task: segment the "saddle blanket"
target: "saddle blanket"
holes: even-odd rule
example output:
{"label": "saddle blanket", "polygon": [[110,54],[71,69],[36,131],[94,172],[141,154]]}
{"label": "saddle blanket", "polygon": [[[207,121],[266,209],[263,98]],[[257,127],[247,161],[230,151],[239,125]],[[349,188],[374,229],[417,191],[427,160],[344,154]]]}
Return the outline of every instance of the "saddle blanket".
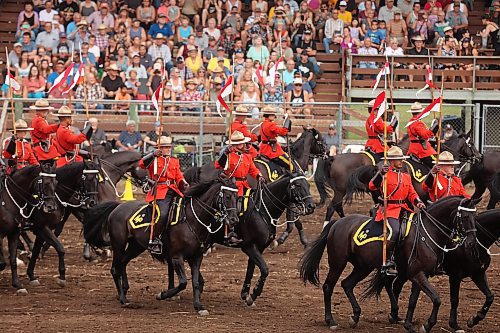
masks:
{"label": "saddle blanket", "polygon": [[[281,168],[280,166],[270,161],[259,156],[259,158],[254,160],[254,162],[256,166],[260,165],[264,166],[265,172],[267,175],[266,179],[267,178],[272,182],[278,179],[282,173]],[[259,168],[261,171],[262,173],[262,168]]]}
{"label": "saddle blanket", "polygon": [[[132,229],[137,229],[147,227],[151,224],[152,214],[152,204],[146,204],[139,207],[133,215],[129,219],[129,223]],[[160,218],[160,210],[158,205],[155,205],[156,213],[155,211],[155,216],[154,225],[158,222]]]}
{"label": "saddle blanket", "polygon": [[415,179],[417,182],[422,183],[425,179],[426,175],[429,173],[430,169],[425,165],[413,157],[412,157],[404,161],[404,162],[408,167],[409,172],[413,179]]}
{"label": "saddle blanket", "polygon": [[[353,239],[356,245],[361,246],[371,242],[378,241],[383,241],[383,222],[376,222],[372,217],[361,224],[356,231],[353,237]],[[411,228],[412,221],[415,213],[411,213],[408,218],[404,223],[400,223],[401,230],[404,230],[404,235],[403,240],[408,235]],[[391,239],[393,232],[392,228],[388,222],[387,227],[387,239]]]}
{"label": "saddle blanket", "polygon": [[368,151],[362,151],[361,153],[366,155],[371,161],[373,166],[376,166],[378,162],[376,158],[377,157],[375,157]]}

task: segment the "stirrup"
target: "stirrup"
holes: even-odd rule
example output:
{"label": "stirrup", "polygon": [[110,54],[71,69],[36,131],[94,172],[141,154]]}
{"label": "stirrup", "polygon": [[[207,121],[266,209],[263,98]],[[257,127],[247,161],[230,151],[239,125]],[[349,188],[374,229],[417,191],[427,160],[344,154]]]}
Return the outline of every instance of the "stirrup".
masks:
{"label": "stirrup", "polygon": [[163,245],[161,240],[156,238],[154,239],[149,241],[148,248],[147,248],[150,253],[159,255],[162,254],[162,249]]}
{"label": "stirrup", "polygon": [[394,262],[389,260],[381,267],[381,273],[388,276],[394,276],[398,275],[398,270],[397,272],[396,266]]}

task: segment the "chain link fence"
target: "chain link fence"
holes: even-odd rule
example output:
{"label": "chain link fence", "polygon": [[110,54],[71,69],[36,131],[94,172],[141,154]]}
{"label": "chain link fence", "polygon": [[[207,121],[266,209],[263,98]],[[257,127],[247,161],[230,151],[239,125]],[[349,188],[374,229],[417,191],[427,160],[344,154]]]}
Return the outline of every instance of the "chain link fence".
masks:
{"label": "chain link fence", "polygon": [[494,150],[500,150],[500,105],[483,105],[482,114],[482,147],[483,151]]}

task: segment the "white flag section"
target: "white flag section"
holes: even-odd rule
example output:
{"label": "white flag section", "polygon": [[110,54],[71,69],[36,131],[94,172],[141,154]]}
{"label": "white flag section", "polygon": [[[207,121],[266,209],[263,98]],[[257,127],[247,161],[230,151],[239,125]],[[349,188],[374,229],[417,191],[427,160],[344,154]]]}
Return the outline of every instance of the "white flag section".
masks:
{"label": "white flag section", "polygon": [[424,87],[416,92],[416,96],[417,98],[419,94],[428,88],[434,88],[433,81],[432,72],[430,66],[427,70],[426,81],[426,83]]}
{"label": "white flag section", "polygon": [[281,62],[283,62],[283,58],[281,56],[276,63],[274,65],[269,71],[269,82],[272,87],[274,87],[275,83],[276,75],[278,73],[278,69]]}
{"label": "white flag section", "polygon": [[7,78],[6,76],[5,84],[8,86],[12,87],[13,90],[19,90],[21,89],[21,85],[17,82],[10,72],[9,71]]}
{"label": "white flag section", "polygon": [[220,117],[224,118],[223,117],[221,113],[221,106],[223,106],[228,112],[232,112],[231,111],[224,99],[225,98],[231,95],[231,94],[233,90],[233,77],[231,74],[228,79],[224,87],[222,88],[217,97],[216,103],[217,111]]}
{"label": "white flag section", "polygon": [[155,91],[152,97],[152,102],[157,112],[156,116],[156,120],[158,123],[160,112],[159,101],[163,93],[163,83],[160,84],[160,85]]}
{"label": "white flag section", "polygon": [[383,75],[387,75],[390,74],[390,66],[388,61],[386,61],[383,68],[379,71],[375,80],[372,85],[373,89],[372,90],[372,94],[373,94],[375,90],[376,90]]}
{"label": "white flag section", "polygon": [[70,83],[67,88],[65,88],[62,92],[62,94],[66,94],[70,91],[79,83],[80,79],[83,79],[84,75],[84,67],[82,62],[76,72],[71,76],[71,80]]}
{"label": "white flag section", "polygon": [[65,83],[63,82],[67,82],[68,78],[73,70],[75,63],[72,62],[54,81],[53,85],[51,87],[48,92],[50,94],[52,91],[61,86]]}
{"label": "white flag section", "polygon": [[[379,107],[378,106],[377,114],[373,122],[374,123],[378,121],[378,119],[379,119],[383,116],[387,109],[387,101],[385,97],[385,92],[384,90],[384,95]],[[375,108],[375,105],[374,106]]]}
{"label": "white flag section", "polygon": [[441,97],[440,97],[436,99],[420,113],[413,119],[410,121],[408,123],[405,127],[409,126],[415,122],[421,120],[426,117],[432,112],[440,112],[441,104]]}

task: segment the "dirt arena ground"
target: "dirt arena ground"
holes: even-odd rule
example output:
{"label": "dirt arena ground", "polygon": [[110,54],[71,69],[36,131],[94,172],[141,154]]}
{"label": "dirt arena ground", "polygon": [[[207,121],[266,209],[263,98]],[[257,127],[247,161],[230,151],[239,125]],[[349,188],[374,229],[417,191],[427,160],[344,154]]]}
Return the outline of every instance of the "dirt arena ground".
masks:
{"label": "dirt arena ground", "polygon": [[[216,251],[204,259],[202,269],[206,282],[202,300],[210,312],[210,316],[200,317],[194,312],[191,301],[191,284],[181,295],[181,301],[156,301],[154,295],[167,285],[165,267],[151,259],[149,255],[144,254],[130,264],[128,271],[131,288],[128,297],[134,308],[122,308],[115,297],[116,293],[110,273],[111,260],[101,260],[92,263],[84,262],[81,255],[83,242],[80,233],[80,224],[75,220],[71,220],[61,237],[66,248],[67,284],[65,288],[58,287],[55,281],[57,270],[57,256],[52,248],[38,264],[37,271],[41,283],[40,287],[29,287],[24,268],[18,269],[30,295],[18,296],[10,285],[10,269],[0,273],[0,332],[233,332],[296,332],[305,333],[329,332],[328,327],[324,325],[322,293],[321,289],[302,284],[298,278],[297,265],[303,251],[295,230],[287,243],[273,251],[267,251],[265,257],[271,269],[263,295],[257,300],[255,307],[247,308],[239,297],[246,266],[246,256],[238,250],[218,247]],[[401,326],[389,325],[386,318],[389,308],[387,297],[362,303],[363,316],[357,329],[349,329],[347,321],[352,309],[339,284],[334,293],[334,314],[340,325],[338,332],[404,332]],[[473,331],[485,333],[500,332],[500,258],[495,257],[488,273],[491,288],[497,296],[486,319]],[[462,284],[459,320],[464,328],[466,319],[482,307],[484,297],[470,281]],[[443,301],[438,323],[433,332],[450,332],[448,325],[449,304],[447,277],[436,277],[431,280],[439,291]],[[308,235],[311,239],[320,231],[325,210],[321,209],[303,220]],[[431,303],[425,296],[421,296],[415,317],[417,323],[421,323],[428,317]],[[347,209],[348,212],[366,212],[369,201],[363,201]],[[405,314],[409,288],[407,285],[401,299],[401,314]],[[321,268],[321,278],[327,274],[326,259]],[[500,249],[494,248],[494,252],[499,253]]]}

